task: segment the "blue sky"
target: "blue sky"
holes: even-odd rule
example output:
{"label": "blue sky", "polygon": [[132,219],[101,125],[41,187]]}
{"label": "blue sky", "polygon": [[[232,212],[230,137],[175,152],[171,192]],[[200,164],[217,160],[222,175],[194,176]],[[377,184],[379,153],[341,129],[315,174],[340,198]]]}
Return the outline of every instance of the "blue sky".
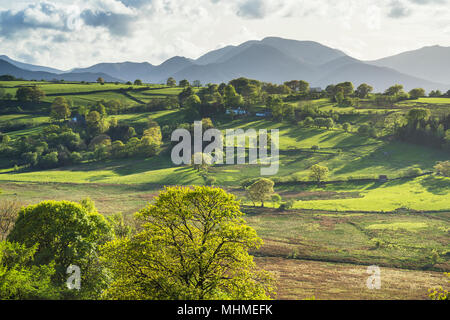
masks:
{"label": "blue sky", "polygon": [[301,40],[313,40],[341,50],[359,59],[370,60],[430,45],[450,46],[450,0],[238,0],[77,0],[73,1],[63,0],[30,1],[26,0],[0,0],[0,53],[22,61],[65,69],[88,66],[98,62],[143,61],[158,64],[175,55],[195,58],[210,50],[231,44],[235,45],[245,41],[272,36]]}

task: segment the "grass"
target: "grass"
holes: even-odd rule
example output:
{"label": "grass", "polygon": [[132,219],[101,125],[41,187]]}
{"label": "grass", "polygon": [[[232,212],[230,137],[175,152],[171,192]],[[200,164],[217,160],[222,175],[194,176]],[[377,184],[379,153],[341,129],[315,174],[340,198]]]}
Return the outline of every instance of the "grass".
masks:
{"label": "grass", "polygon": [[[255,228],[264,241],[264,246],[255,253],[257,264],[275,272],[279,279],[279,298],[296,299],[314,296],[319,299],[345,298],[349,299],[426,298],[426,289],[442,284],[441,270],[450,271],[448,237],[450,226],[450,179],[430,175],[422,177],[395,180],[384,183],[376,182],[347,182],[322,186],[298,184],[277,184],[275,190],[284,200],[294,199],[294,210],[283,212],[267,208],[244,207],[248,224]],[[39,171],[13,170],[9,161],[0,158],[0,199],[17,199],[25,205],[48,199],[78,201],[89,196],[94,200],[100,212],[107,214],[118,212],[132,214],[145,206],[164,185],[181,185],[204,184],[203,177],[189,166],[173,166],[167,149],[159,155],[149,159],[137,159],[113,160]],[[380,174],[393,178],[402,176],[411,168],[419,168],[425,171],[432,170],[436,162],[449,159],[449,153],[441,150],[401,142],[369,138],[339,129],[328,130],[302,127],[291,123],[278,123],[259,118],[245,118],[232,121],[217,120],[219,129],[278,129],[280,136],[280,157],[278,174],[272,178],[278,181],[307,181],[311,165],[320,164],[329,167],[329,180],[345,180],[359,178],[377,178]],[[102,99],[117,99],[130,106],[138,103],[115,90],[130,87],[126,85],[69,83],[55,84],[44,82],[38,84],[49,94],[65,95],[76,106],[90,104]],[[244,179],[261,177],[260,165],[213,165],[208,174],[216,178],[216,185],[236,194],[243,205],[250,205],[243,190],[238,187]],[[179,110],[113,115],[120,122],[143,129],[150,117],[162,126],[186,122],[184,112]],[[312,102],[323,111],[334,110],[347,113],[341,116],[340,122],[350,121],[354,127],[369,121],[382,121],[388,116],[381,107],[376,115],[372,109],[338,108],[326,98]],[[33,123],[34,127],[7,133],[13,138],[38,133],[50,119],[44,115],[15,113],[0,116],[0,123],[21,121]],[[143,101],[177,95],[183,89],[154,85],[147,91],[127,91],[132,96]],[[382,267],[382,290],[371,291],[365,288],[366,265],[376,264]],[[440,107],[449,104],[450,98],[422,98],[418,100],[401,102],[404,108],[394,112],[402,112],[418,104]],[[0,82],[11,93],[15,93],[15,86],[32,85],[37,82]],[[315,144],[321,148],[316,153],[311,150]],[[438,253],[437,261],[433,261],[433,250]],[[52,102],[55,97],[47,97],[44,102]],[[112,91],[82,94],[101,90]]]}
{"label": "grass", "polygon": [[[450,223],[448,214],[437,215],[379,214],[332,214],[296,211],[282,213],[271,209],[264,209],[246,217],[247,221],[264,240],[264,246],[258,251],[258,255],[266,256],[348,263],[368,265],[373,264],[381,266],[394,267],[410,269],[426,269],[432,267],[438,270],[450,271],[448,239]],[[441,255],[436,263],[432,263],[431,256],[434,249]]]}
{"label": "grass", "polygon": [[[401,208],[423,211],[446,210],[450,210],[450,178],[442,178],[431,176],[426,177],[421,177],[411,180],[406,180],[393,181],[382,184],[376,183],[369,184],[359,187],[353,186],[345,191],[356,191],[360,193],[360,197],[345,199],[322,200],[306,201],[297,201],[294,206],[296,208],[338,211],[392,211]],[[331,186],[323,189],[329,189],[334,188]]]}
{"label": "grass", "polygon": [[349,264],[286,259],[273,257],[258,257],[254,259],[258,266],[272,272],[275,276],[278,282],[276,299],[287,300],[309,299],[313,297],[318,300],[428,300],[427,292],[429,288],[441,286],[446,280],[441,272],[407,270],[381,267],[381,290],[369,290],[365,284],[368,278],[367,267]]}

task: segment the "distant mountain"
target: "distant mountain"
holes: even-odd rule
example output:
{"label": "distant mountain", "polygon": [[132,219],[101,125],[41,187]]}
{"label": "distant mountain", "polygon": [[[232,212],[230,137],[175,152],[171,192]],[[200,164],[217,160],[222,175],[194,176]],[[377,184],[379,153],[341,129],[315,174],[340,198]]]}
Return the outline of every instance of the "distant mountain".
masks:
{"label": "distant mountain", "polygon": [[344,52],[324,46],[319,43],[311,41],[299,41],[273,37],[267,37],[260,41],[248,41],[238,46],[228,46],[224,48],[212,51],[202,56],[194,62],[198,64],[203,65],[214,63],[220,63],[225,62],[233,57],[238,55],[250,47],[257,44],[261,44],[273,47],[289,57],[312,66],[319,65],[345,55]]}
{"label": "distant mountain", "polygon": [[169,77],[182,69],[186,68],[193,64],[192,60],[182,57],[177,57],[172,58],[157,66],[151,64],[146,62],[140,63],[129,62],[117,63],[100,63],[87,68],[77,68],[72,70],[72,72],[85,72],[104,73],[120,79],[123,81],[132,81],[139,79],[148,83],[158,83],[164,81]]}
{"label": "distant mountain", "polygon": [[[137,79],[150,83],[164,83],[171,75],[178,81],[185,79],[192,81],[199,80],[204,84],[226,82],[239,77],[247,77],[267,82],[280,83],[291,80],[307,80],[312,87],[322,87],[344,81],[352,81],[355,86],[365,82],[373,86],[376,91],[382,91],[394,84],[400,83],[408,90],[421,86],[428,91],[437,89],[446,91],[450,89],[450,48],[436,46],[428,47],[375,61],[365,62],[349,56],[343,52],[312,41],[299,41],[273,37],[267,37],[260,41],[253,40],[245,42],[237,46],[229,46],[209,52],[194,60],[178,56],[171,58],[159,65],[153,65],[146,62],[100,63],[87,68],[78,68],[66,73],[57,74],[53,72],[41,74],[28,72],[44,72],[40,70],[34,71],[26,68],[46,68],[11,61],[9,67],[0,65],[0,74],[7,73],[29,79],[60,79],[94,81],[101,75],[106,81],[133,81]],[[19,69],[6,72],[12,66],[17,67],[18,63],[22,65]]]}
{"label": "distant mountain", "polygon": [[105,82],[115,82],[120,80],[103,73],[90,73],[86,72],[80,73],[72,73],[74,72],[58,74],[48,72],[40,71],[32,71],[26,70],[19,68],[12,64],[6,61],[0,59],[0,75],[10,75],[28,80],[54,80],[77,81],[83,81],[94,82],[100,77],[104,78]]}
{"label": "distant mountain", "polygon": [[[173,75],[177,79],[199,80],[204,83],[213,82],[227,82],[232,79],[240,77],[246,77],[268,82],[282,82],[288,79],[305,79],[309,78],[313,75],[314,70],[310,65],[293,58],[285,54],[279,50],[271,46],[260,43],[254,43],[240,47],[238,53],[233,55],[224,62],[215,63],[202,66],[197,65],[193,65]],[[223,60],[223,57],[218,60]]]}
{"label": "distant mountain", "polygon": [[0,55],[0,59],[10,63],[11,64],[17,67],[25,70],[34,71],[39,71],[53,73],[60,74],[58,73],[63,73],[63,71],[56,69],[48,67],[41,66],[30,64],[25,63],[14,60],[5,55]]}
{"label": "distant mountain", "polygon": [[431,81],[450,84],[450,47],[434,46],[430,46],[415,50],[406,52],[374,61],[367,62],[374,65],[392,68],[400,72]]}
{"label": "distant mountain", "polygon": [[[324,75],[323,78],[319,79],[314,82],[314,86],[318,86],[325,88],[328,84],[333,83],[335,84],[346,81],[350,81],[356,86],[362,83],[367,83],[371,85],[376,92],[382,92],[387,88],[395,84],[402,84],[406,90],[410,90],[413,88],[421,87],[429,91],[438,88],[444,90],[447,86],[437,83],[425,80],[401,73],[393,69],[384,67],[380,67],[360,62],[356,60],[356,62],[344,63],[337,66],[330,62],[330,71]],[[321,67],[325,73],[326,72],[326,68]]]}
{"label": "distant mountain", "polygon": [[390,86],[397,83],[402,83],[407,91],[418,86],[428,90],[436,89],[447,90],[448,85],[423,79],[389,68],[376,66],[353,58],[338,50],[327,47],[313,41],[299,41],[270,37],[259,41],[248,41],[238,46],[230,46],[210,52],[196,60],[196,64],[184,69],[173,75],[176,79],[200,80],[204,83],[215,82],[225,82],[241,76],[268,82],[280,83],[294,79],[301,79],[310,82],[311,86],[324,88],[329,84],[345,81],[352,81],[355,86],[365,82],[373,86],[376,91],[383,91]]}
{"label": "distant mountain", "polygon": [[77,68],[72,70],[71,72],[80,73],[88,72],[93,73],[103,73],[122,80],[123,81],[133,81],[139,79],[146,81],[146,77],[154,70],[155,66],[147,62],[140,63],[128,62],[121,63],[103,63],[97,64],[87,68]]}

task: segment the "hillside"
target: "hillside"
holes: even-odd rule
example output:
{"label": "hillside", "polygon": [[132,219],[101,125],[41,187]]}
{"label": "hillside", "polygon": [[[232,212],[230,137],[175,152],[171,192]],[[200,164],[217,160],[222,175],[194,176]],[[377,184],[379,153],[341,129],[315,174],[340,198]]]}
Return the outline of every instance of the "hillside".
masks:
{"label": "hillside", "polygon": [[100,77],[104,78],[105,82],[112,82],[121,81],[121,80],[104,73],[76,72],[63,73],[59,74],[41,71],[31,71],[19,68],[8,62],[0,59],[0,75],[11,75],[17,78],[22,78],[26,80],[55,80],[78,81],[83,81],[94,82]]}
{"label": "hillside", "polygon": [[450,47],[436,46],[430,46],[415,50],[406,52],[396,55],[369,62],[371,64],[378,66],[388,67],[413,76],[431,81],[450,84]]}
{"label": "hillside", "polygon": [[238,77],[245,77],[267,82],[280,83],[295,79],[307,80],[313,87],[323,87],[343,81],[352,81],[356,87],[363,82],[373,86],[376,91],[383,91],[391,85],[401,82],[407,91],[420,86],[428,91],[439,89],[445,92],[450,88],[450,49],[443,47],[429,47],[376,61],[366,62],[353,58],[338,50],[313,41],[300,41],[268,36],[260,41],[255,40],[247,41],[237,46],[227,46],[209,52],[194,60],[178,56],[173,57],[156,66],[147,62],[100,63],[86,68],[75,68],[70,73],[30,74],[26,72],[48,70],[43,67],[25,64],[14,61],[15,66],[20,66],[20,70],[13,70],[0,66],[0,74],[8,73],[27,79],[59,79],[93,81],[100,75],[107,81],[133,81],[138,78],[147,83],[165,83],[168,77],[173,77],[178,81],[185,79],[192,81],[199,80],[203,83],[216,83],[227,82]]}

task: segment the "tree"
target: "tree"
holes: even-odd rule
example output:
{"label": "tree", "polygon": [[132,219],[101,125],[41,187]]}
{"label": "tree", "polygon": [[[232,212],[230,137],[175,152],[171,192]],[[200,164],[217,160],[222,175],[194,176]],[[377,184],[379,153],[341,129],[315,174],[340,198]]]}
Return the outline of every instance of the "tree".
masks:
{"label": "tree", "polygon": [[176,81],[173,77],[169,77],[167,80],[166,84],[168,84],[166,85],[172,87],[176,86],[177,82]]}
{"label": "tree", "polygon": [[173,299],[201,300],[210,299],[269,299],[273,292],[271,276],[265,272],[257,270],[248,250],[259,248],[262,242],[254,230],[246,225],[234,195],[229,194],[220,188],[204,187],[167,187],[155,199],[154,203],[140,211],[137,216],[142,223],[142,231],[129,239],[120,239],[109,243],[102,248],[102,257],[112,274],[113,281],[103,296],[109,299],[142,299],[146,300]]}
{"label": "tree", "polygon": [[189,87],[190,85],[189,81],[185,79],[183,81],[182,79],[179,83],[179,86],[184,87]]}
{"label": "tree", "polygon": [[367,98],[368,94],[373,91],[373,87],[365,83],[359,85],[355,92],[357,97],[363,99]]}
{"label": "tree", "polygon": [[138,79],[137,78],[134,82],[134,85],[138,86],[142,86],[143,82],[142,84],[142,80]]}
{"label": "tree", "polygon": [[51,106],[51,110],[50,117],[55,120],[65,120],[70,117],[71,113],[70,109],[69,104],[65,98],[63,97],[56,97]]}
{"label": "tree", "polygon": [[203,152],[198,152],[194,154],[193,153],[191,160],[191,164],[194,169],[198,172],[201,170],[207,170],[210,165],[211,167],[212,163],[212,158],[209,154],[201,153]]}
{"label": "tree", "polygon": [[313,180],[317,182],[319,184],[326,179],[329,173],[329,169],[327,167],[318,165],[317,163],[310,168],[310,172],[309,177]]}
{"label": "tree", "polygon": [[105,84],[105,80],[101,77],[100,76],[97,80],[97,84],[98,83],[102,85],[103,85]]}
{"label": "tree", "polygon": [[17,218],[21,205],[19,202],[11,200],[1,200],[0,205],[0,241],[5,240],[9,233],[12,229]]}
{"label": "tree", "polygon": [[194,80],[193,82],[193,86],[198,88],[202,86],[201,81],[199,80]]}
{"label": "tree", "polygon": [[264,201],[270,199],[271,196],[274,192],[274,182],[271,180],[266,178],[262,178],[257,181],[251,185],[248,189],[250,198],[253,200],[251,201],[257,201],[261,202],[261,207],[264,207]]}
{"label": "tree", "polygon": [[410,98],[415,99],[417,99],[421,97],[425,97],[426,95],[425,90],[422,88],[416,88],[414,89],[413,89],[409,92]]}
{"label": "tree", "polygon": [[427,120],[428,120],[431,114],[430,110],[426,108],[414,108],[408,111],[406,118],[407,117],[409,123],[417,123],[418,121]]}
{"label": "tree", "polygon": [[442,92],[439,90],[433,90],[429,93],[429,97],[440,97],[442,96]]}
{"label": "tree", "polygon": [[342,126],[343,130],[347,132],[350,132],[351,130],[351,124],[347,122],[345,122]]}
{"label": "tree", "polygon": [[310,87],[309,83],[303,80],[300,80],[298,86],[298,91],[301,93],[307,94],[310,90]]}
{"label": "tree", "polygon": [[55,272],[53,264],[34,266],[32,264],[37,248],[37,244],[30,247],[17,243],[13,243],[3,240],[0,244],[0,300],[28,300],[51,299],[55,299],[60,298],[57,289],[52,284],[51,279]]}
{"label": "tree", "polygon": [[435,170],[438,175],[441,175],[446,177],[450,177],[450,160],[449,160],[442,162],[438,162],[434,167]]}
{"label": "tree", "polygon": [[198,115],[199,113],[199,108],[201,104],[201,100],[200,99],[196,94],[192,95],[185,100],[184,104],[186,108],[190,114]]}
{"label": "tree", "polygon": [[334,89],[336,93],[340,91],[341,89],[344,96],[352,95],[354,92],[354,86],[352,82],[344,82],[337,84]]}
{"label": "tree", "polygon": [[141,139],[140,144],[140,150],[143,155],[147,157],[150,157],[156,155],[159,150],[162,143],[162,139],[161,128],[156,123],[156,126],[153,126],[145,130]]}
{"label": "tree", "polygon": [[21,87],[17,89],[16,94],[16,98],[17,100],[22,102],[31,101],[32,93],[32,88],[28,87]]}
{"label": "tree", "polygon": [[402,93],[403,93],[403,85],[402,85],[397,84],[390,87],[385,91],[385,95],[392,96],[396,96]]}
{"label": "tree", "polygon": [[227,85],[224,89],[224,104],[226,108],[232,109],[236,109],[240,107],[243,103],[243,99],[242,96],[237,93],[235,89],[232,85]]}
{"label": "tree", "polygon": [[282,199],[280,195],[278,194],[273,194],[271,197],[272,202],[274,207],[275,207],[275,204],[279,204],[278,205],[281,203]]}
{"label": "tree", "polygon": [[100,245],[112,239],[112,232],[104,217],[94,211],[89,213],[82,205],[73,202],[63,201],[44,201],[38,204],[22,208],[14,227],[8,237],[8,241],[21,243],[29,247],[39,244],[32,264],[38,266],[47,265],[54,261],[56,273],[53,278],[54,283],[59,286],[64,286],[67,278],[66,271],[70,264],[80,266],[83,286],[81,287],[80,294],[89,296],[98,294],[100,289],[104,289],[105,280],[97,261],[96,248]]}
{"label": "tree", "polygon": [[376,137],[377,133],[376,134],[376,130],[374,127],[367,124],[363,124],[358,128],[357,132],[361,135],[365,136]]}

